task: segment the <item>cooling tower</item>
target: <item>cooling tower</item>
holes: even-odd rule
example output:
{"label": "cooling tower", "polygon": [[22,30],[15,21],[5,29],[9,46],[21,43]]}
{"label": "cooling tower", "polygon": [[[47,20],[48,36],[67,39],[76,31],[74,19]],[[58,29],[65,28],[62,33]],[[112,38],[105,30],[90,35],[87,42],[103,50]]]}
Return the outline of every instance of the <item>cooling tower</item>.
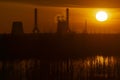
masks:
{"label": "cooling tower", "polygon": [[15,21],[17,22],[13,22],[12,27],[12,34],[17,35],[23,34],[24,33],[23,28],[23,23],[19,21]]}

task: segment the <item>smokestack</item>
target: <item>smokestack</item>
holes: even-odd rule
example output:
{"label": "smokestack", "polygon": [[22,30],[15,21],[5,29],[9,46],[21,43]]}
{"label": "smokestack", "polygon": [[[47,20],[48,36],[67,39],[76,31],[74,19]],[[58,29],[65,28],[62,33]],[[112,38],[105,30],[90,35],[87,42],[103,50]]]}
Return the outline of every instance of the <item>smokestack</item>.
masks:
{"label": "smokestack", "polygon": [[39,33],[38,25],[37,20],[37,16],[38,18],[37,13],[37,8],[35,8],[34,15],[34,26],[33,33]]}
{"label": "smokestack", "polygon": [[83,33],[87,34],[87,20],[85,20],[84,32]]}
{"label": "smokestack", "polygon": [[37,8],[35,8],[35,15],[34,13],[35,17],[35,27],[37,27]]}
{"label": "smokestack", "polygon": [[67,8],[66,11],[66,17],[67,27],[67,31],[69,31],[69,8]]}

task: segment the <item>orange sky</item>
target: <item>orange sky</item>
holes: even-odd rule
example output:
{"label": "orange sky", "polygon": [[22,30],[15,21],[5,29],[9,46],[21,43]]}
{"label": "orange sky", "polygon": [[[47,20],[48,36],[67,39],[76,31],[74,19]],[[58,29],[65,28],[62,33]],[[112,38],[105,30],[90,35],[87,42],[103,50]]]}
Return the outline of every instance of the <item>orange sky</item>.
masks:
{"label": "orange sky", "polygon": [[[31,4],[7,2],[1,2],[0,5],[0,13],[1,11],[0,20],[0,33],[9,33],[11,32],[12,24],[13,21],[22,21],[24,25],[24,31],[27,33],[31,33],[34,25],[34,8],[37,7],[39,11],[38,12],[38,25],[41,32],[55,32],[57,27],[56,17],[59,15],[65,15],[65,11],[66,7],[46,7],[36,6]],[[72,8],[71,6],[70,11],[70,28],[71,30],[79,33],[83,31],[84,27],[84,23],[87,18],[88,26],[88,32],[91,33],[116,33],[120,32],[120,27],[119,29],[120,21],[120,9],[118,8]],[[95,17],[95,13],[100,10],[105,10],[109,15],[109,19],[105,22],[100,22],[96,21]]]}

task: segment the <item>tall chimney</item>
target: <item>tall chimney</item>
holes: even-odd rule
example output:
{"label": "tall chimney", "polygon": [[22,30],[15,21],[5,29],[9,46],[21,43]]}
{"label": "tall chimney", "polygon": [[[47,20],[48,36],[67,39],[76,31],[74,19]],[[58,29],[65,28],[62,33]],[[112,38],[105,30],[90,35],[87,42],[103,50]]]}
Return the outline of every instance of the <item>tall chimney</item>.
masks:
{"label": "tall chimney", "polygon": [[86,34],[87,34],[87,20],[85,20],[85,24],[83,33]]}
{"label": "tall chimney", "polygon": [[33,33],[39,33],[38,25],[37,20],[37,16],[38,18],[37,13],[37,8],[35,8],[34,15],[34,26]]}
{"label": "tall chimney", "polygon": [[35,17],[35,27],[37,27],[37,8],[35,8],[35,15],[34,13]]}
{"label": "tall chimney", "polygon": [[69,8],[67,8],[66,11],[66,17],[67,27],[67,31],[69,31]]}

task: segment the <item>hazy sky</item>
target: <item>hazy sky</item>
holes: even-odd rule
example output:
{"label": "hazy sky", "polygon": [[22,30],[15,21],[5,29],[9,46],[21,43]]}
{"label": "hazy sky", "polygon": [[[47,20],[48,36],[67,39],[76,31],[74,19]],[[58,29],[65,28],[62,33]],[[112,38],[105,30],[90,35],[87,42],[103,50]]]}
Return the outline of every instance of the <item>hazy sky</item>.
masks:
{"label": "hazy sky", "polygon": [[119,3],[120,5],[120,0],[2,0],[0,1],[9,2],[14,2],[21,3],[19,2],[23,3],[34,4],[48,6],[66,6],[64,7],[68,6],[72,6],[87,7],[113,7],[111,8],[116,7],[116,8],[120,7]]}
{"label": "hazy sky", "polygon": [[[56,17],[59,15],[65,15],[65,11],[66,7],[70,7],[70,27],[73,31],[80,32],[84,29],[84,23],[87,18],[88,24],[88,32],[93,33],[97,32],[101,32],[101,31],[106,33],[111,32],[120,32],[120,27],[119,29],[120,21],[120,12],[119,5],[120,1],[116,0],[56,0],[18,0],[1,0],[0,3],[0,33],[9,33],[11,32],[12,24],[13,21],[22,21],[24,25],[24,31],[29,33],[30,31],[31,33],[34,26],[34,8],[37,7],[38,9],[38,25],[41,32],[55,32],[57,27],[56,25],[57,25]],[[107,22],[101,23],[95,20],[95,13],[100,10],[104,10],[109,13],[109,18]]]}

